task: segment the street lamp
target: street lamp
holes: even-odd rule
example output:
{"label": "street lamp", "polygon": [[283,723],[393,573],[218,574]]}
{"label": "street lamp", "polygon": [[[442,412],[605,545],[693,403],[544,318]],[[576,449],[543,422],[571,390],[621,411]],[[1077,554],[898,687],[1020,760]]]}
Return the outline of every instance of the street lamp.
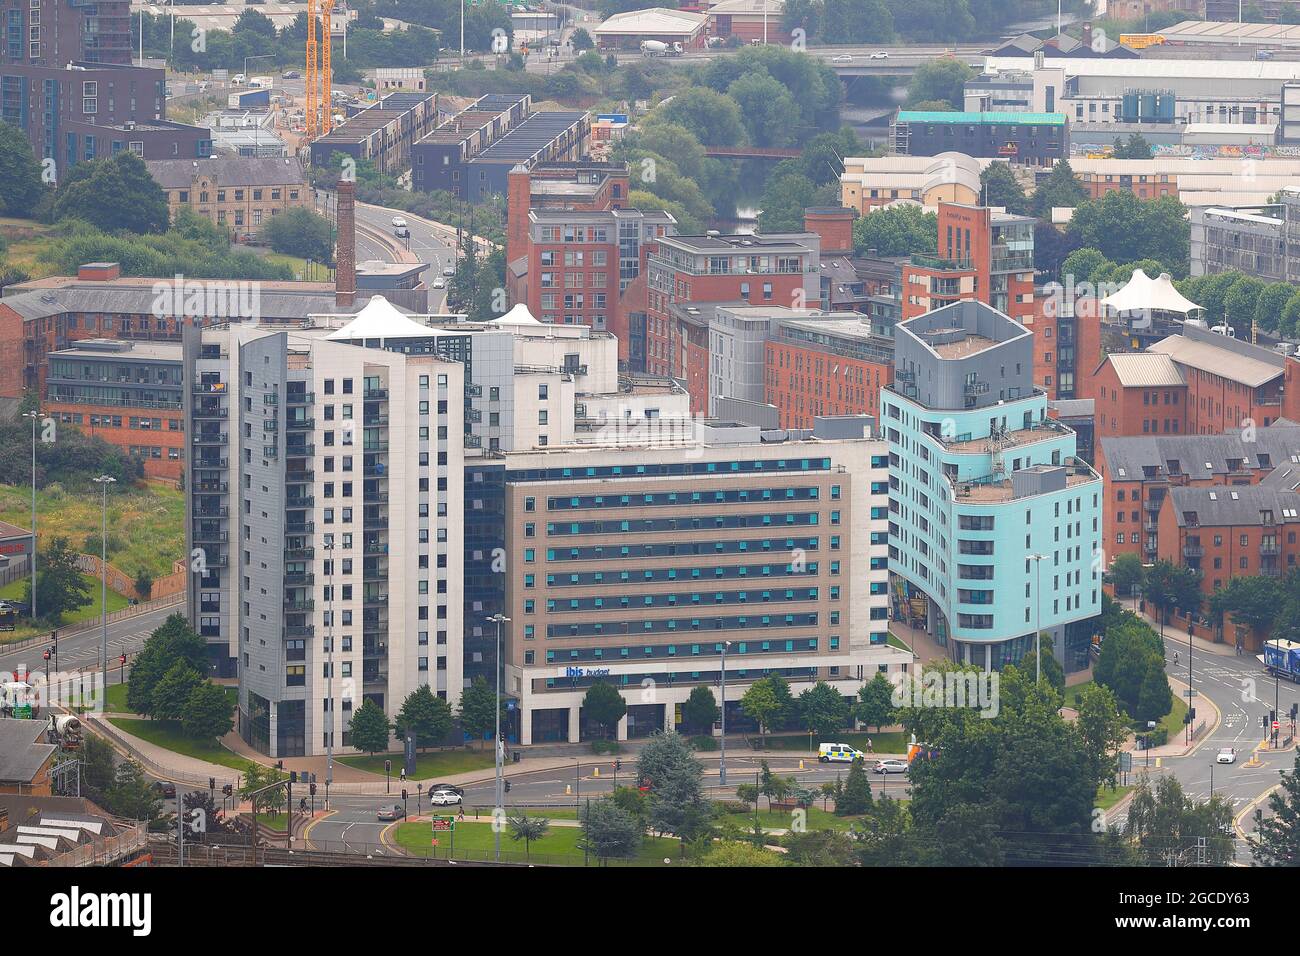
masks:
{"label": "street lamp", "polygon": [[106,534],[106,510],[107,492],[109,485],[116,482],[115,478],[104,474],[92,480],[101,487],[101,612],[102,622],[101,643],[103,688],[108,687],[107,621],[108,614],[106,597],[107,585]]}
{"label": "street lamp", "polygon": [[1027,557],[1035,563],[1035,598],[1034,605],[1036,676],[1036,684],[1041,683],[1041,626],[1040,622],[1041,612],[1041,561],[1047,556],[1042,554],[1031,554]]}
{"label": "street lamp", "polygon": [[[502,784],[502,766],[503,746],[500,723],[501,695],[501,641],[502,625],[512,619],[499,612],[488,617],[487,620],[496,624],[496,653],[494,659],[494,668],[496,675],[495,714],[495,732],[494,736],[495,762],[494,808],[497,814],[501,813],[503,803]],[[494,814],[494,833],[495,861],[500,862],[500,822]]]}
{"label": "street lamp", "polygon": [[721,696],[721,746],[719,772],[719,786],[725,788],[726,784],[726,681],[725,665],[726,652],[731,643],[729,640],[722,643],[720,684]]}
{"label": "street lamp", "polygon": [[37,423],[41,416],[39,410],[33,410],[23,413],[23,417],[31,418],[32,424],[31,489],[31,529],[32,535],[31,572],[32,581],[31,588],[31,598],[29,612],[31,621],[34,623],[37,617],[37,593],[36,570],[37,552],[36,529],[36,435]]}

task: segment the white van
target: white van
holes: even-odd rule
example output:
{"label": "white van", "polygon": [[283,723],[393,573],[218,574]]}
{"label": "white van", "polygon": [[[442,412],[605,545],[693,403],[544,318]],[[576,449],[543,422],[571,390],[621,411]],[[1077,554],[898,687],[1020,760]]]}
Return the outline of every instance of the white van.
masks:
{"label": "white van", "polygon": [[846,744],[838,743],[822,743],[819,747],[818,758],[821,763],[836,762],[846,762],[851,763],[859,758],[865,760],[865,754]]}

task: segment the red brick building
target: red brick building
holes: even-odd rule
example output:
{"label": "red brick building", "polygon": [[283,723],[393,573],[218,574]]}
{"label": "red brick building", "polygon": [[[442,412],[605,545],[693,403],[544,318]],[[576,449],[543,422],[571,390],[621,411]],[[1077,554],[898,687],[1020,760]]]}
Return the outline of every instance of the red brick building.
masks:
{"label": "red brick building", "polygon": [[1109,354],[1090,379],[1095,403],[1097,441],[1109,436],[1124,436],[1186,433],[1187,388],[1180,369],[1167,354],[1148,352]]}
{"label": "red brick building", "polygon": [[914,255],[910,264],[903,267],[902,319],[906,320],[961,300],[973,299],[984,302],[1031,328],[1034,322],[1033,218],[996,212],[992,208],[940,202],[938,209],[938,240],[936,256]]}
{"label": "red brick building", "polygon": [[872,333],[870,323],[855,321],[828,321],[818,318],[779,319],[773,323],[766,346],[764,378],[764,401],[778,408],[780,428],[812,428],[815,417],[864,414],[879,416],[878,398],[882,387],[892,382],[893,366],[892,341]]}
{"label": "red brick building", "polygon": [[647,300],[644,346],[644,367],[635,370],[674,377],[688,384],[692,412],[706,415],[709,404],[709,325],[671,307],[675,304],[733,302],[801,308],[820,301],[820,237],[814,233],[782,235],[666,236],[659,241],[647,260]]}

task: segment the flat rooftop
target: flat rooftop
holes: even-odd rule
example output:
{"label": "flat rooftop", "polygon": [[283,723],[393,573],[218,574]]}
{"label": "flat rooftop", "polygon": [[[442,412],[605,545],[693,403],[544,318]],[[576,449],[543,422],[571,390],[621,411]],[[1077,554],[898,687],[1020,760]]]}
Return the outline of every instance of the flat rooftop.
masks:
{"label": "flat rooftop", "polygon": [[[1068,431],[1062,426],[1057,425],[1047,418],[1043,423],[1030,428],[1018,429],[1004,433],[1000,446],[1002,450],[1027,446],[1049,439],[1062,437]],[[984,453],[987,449],[990,441],[986,437],[945,443],[946,450],[961,454]]]}
{"label": "flat rooftop", "polygon": [[[993,503],[1014,500],[1012,483],[1009,478],[996,482],[974,483],[958,483],[957,503]],[[1099,476],[1086,473],[1073,473],[1067,476],[1067,489],[1102,480]]]}
{"label": "flat rooftop", "polygon": [[535,112],[518,124],[473,158],[469,162],[513,163],[530,159],[548,146],[559,136],[582,121],[588,114],[584,111],[550,111],[546,112]]}
{"label": "flat rooftop", "polygon": [[[954,359],[963,358],[977,354],[991,348],[997,344],[994,340],[981,335],[969,333],[960,341],[935,344],[927,342],[942,359]],[[927,337],[921,335],[923,341]]]}
{"label": "flat rooftop", "polygon": [[[153,362],[165,362],[179,364],[182,360],[182,346],[178,343],[128,341],[129,348],[121,348],[119,340],[110,340],[101,347],[87,347],[83,344],[48,353],[50,358],[74,358],[121,363],[135,360]],[[86,384],[113,384],[107,383],[89,382]],[[168,383],[148,383],[152,385],[165,385]],[[101,340],[87,340],[92,342]]]}

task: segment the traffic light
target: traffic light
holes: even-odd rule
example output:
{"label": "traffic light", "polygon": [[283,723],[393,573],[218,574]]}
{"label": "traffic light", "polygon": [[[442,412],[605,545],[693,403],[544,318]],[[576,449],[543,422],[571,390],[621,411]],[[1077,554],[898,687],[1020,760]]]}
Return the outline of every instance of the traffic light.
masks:
{"label": "traffic light", "polygon": [[408,799],[408,792],[404,787],[401,792],[401,797],[404,802]]}
{"label": "traffic light", "polygon": [[210,791],[214,791],[216,786],[215,777],[209,777],[209,787]]}
{"label": "traffic light", "polygon": [[391,760],[386,759],[384,763],[385,768],[385,772],[387,773],[391,772]]}
{"label": "traffic light", "polygon": [[228,783],[222,786],[222,791],[224,796],[228,797],[232,796],[233,792],[233,785]]}
{"label": "traffic light", "polygon": [[43,658],[45,661],[49,661],[51,657],[51,654],[49,650],[45,650],[43,654]]}
{"label": "traffic light", "polygon": [[127,655],[124,653],[119,656],[119,664],[124,666],[127,661]]}
{"label": "traffic light", "polygon": [[621,770],[621,759],[616,758],[614,766],[615,771],[617,772]]}
{"label": "traffic light", "polygon": [[1190,707],[1188,712],[1189,722],[1196,719],[1196,711],[1195,707]]}
{"label": "traffic light", "polygon": [[504,792],[509,793],[511,789],[511,783],[507,778],[504,782]]}
{"label": "traffic light", "polygon": [[1300,714],[1300,704],[1294,703],[1291,706],[1290,715],[1290,719],[1294,722],[1297,718],[1298,714]]}
{"label": "traffic light", "polygon": [[315,796],[317,791],[317,787],[316,783],[312,782],[309,786],[309,792],[311,796]]}

